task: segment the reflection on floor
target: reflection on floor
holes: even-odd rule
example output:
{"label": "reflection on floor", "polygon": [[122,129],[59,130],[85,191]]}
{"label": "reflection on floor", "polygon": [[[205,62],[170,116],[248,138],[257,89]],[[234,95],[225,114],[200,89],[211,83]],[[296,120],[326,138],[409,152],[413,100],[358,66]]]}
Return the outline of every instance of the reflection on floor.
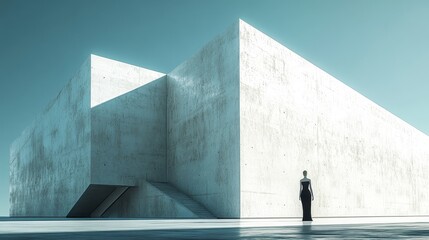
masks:
{"label": "reflection on floor", "polygon": [[418,239],[429,238],[429,218],[418,217],[414,218],[315,218],[312,223],[304,223],[296,219],[243,219],[191,220],[152,220],[148,219],[130,220],[107,219],[89,220],[47,219],[12,219],[4,218],[0,219],[0,239],[282,239],[286,238],[309,239],[368,239],[375,238],[398,239]]}

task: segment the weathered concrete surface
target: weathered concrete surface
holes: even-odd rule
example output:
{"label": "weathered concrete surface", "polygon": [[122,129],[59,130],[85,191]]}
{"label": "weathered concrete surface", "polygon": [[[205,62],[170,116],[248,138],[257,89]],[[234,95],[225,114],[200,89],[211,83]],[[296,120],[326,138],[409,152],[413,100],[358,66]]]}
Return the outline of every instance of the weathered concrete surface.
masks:
{"label": "weathered concrete surface", "polygon": [[133,186],[105,214],[110,217],[196,217],[184,204],[147,182],[166,182],[205,207],[214,215],[221,218],[276,217],[301,217],[301,205],[298,199],[299,182],[303,170],[307,169],[312,180],[316,198],[313,204],[313,216],[397,216],[429,214],[429,193],[423,188],[429,184],[429,137],[425,135],[246,23],[240,21],[208,44],[199,52],[168,75],[92,55],[80,71],[49,106],[11,147],[11,216],[65,216],[82,194],[92,184],[103,186]]}
{"label": "weathered concrete surface", "polygon": [[241,217],[296,217],[302,214],[301,205],[298,199],[299,183],[303,170],[307,169],[313,184],[315,199],[312,206],[313,216],[378,216],[429,215],[429,192],[423,187],[429,185],[429,137],[422,133],[291,51],[242,21],[240,25],[240,159]]}
{"label": "weathered concrete surface", "polygon": [[[92,86],[98,86],[91,89],[92,97],[98,104],[91,109],[91,140],[92,144],[91,151],[91,183],[95,184],[130,185],[134,186],[139,179],[146,179],[152,181],[166,181],[166,79],[165,74],[155,72],[138,67],[103,58],[97,57],[92,66],[91,78]],[[100,104],[99,101],[110,98],[109,93],[116,93],[118,89],[129,90],[124,94]],[[141,84],[139,88],[134,88],[137,84]]]}
{"label": "weathered concrete surface", "polygon": [[165,74],[140,67],[109,59],[94,55],[91,55],[92,64],[91,65],[91,107],[93,107],[136,89],[154,80],[165,76]]}
{"label": "weathered concrete surface", "polygon": [[[11,178],[10,199],[11,205],[10,216],[66,216],[90,184],[135,186],[141,180],[166,181],[166,79],[165,74],[91,55],[75,78],[73,78],[57,97],[11,147],[10,172]],[[137,216],[142,216],[140,211],[136,211]]]}
{"label": "weathered concrete surface", "polygon": [[239,181],[239,140],[240,136],[239,127],[239,81],[238,24],[236,24],[224,34],[216,38],[190,59],[179,66],[168,75],[167,94],[167,127],[168,131],[167,142],[168,162],[167,173],[169,182],[201,203],[216,216],[223,218],[234,218],[240,216]]}
{"label": "weathered concrete surface", "polygon": [[91,132],[90,123],[91,119],[90,106],[90,58],[83,65],[75,77],[71,79],[61,92],[11,146],[10,159],[10,216],[66,216],[70,208],[85,190],[90,182],[90,154]]}

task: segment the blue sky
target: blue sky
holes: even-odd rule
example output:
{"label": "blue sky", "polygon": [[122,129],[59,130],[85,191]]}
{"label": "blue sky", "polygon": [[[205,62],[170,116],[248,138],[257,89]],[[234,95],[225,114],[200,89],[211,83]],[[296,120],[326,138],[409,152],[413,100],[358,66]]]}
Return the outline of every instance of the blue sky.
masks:
{"label": "blue sky", "polygon": [[192,55],[207,42],[240,18],[262,31],[426,134],[429,134],[429,0],[362,0],[358,1],[332,0],[317,1],[299,0],[222,0],[218,1],[190,0],[175,1],[156,0],[150,1],[112,0],[60,0],[14,1],[0,0],[0,216],[8,216],[9,206],[8,165],[10,144],[59,91],[74,74],[82,63],[91,53],[166,73]]}

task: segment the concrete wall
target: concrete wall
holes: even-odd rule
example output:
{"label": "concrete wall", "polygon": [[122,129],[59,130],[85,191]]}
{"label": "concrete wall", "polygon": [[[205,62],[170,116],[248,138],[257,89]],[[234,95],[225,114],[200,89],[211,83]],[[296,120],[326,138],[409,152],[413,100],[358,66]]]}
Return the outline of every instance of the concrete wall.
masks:
{"label": "concrete wall", "polygon": [[91,139],[90,122],[90,58],[83,65],[75,77],[71,79],[61,92],[11,146],[10,155],[10,216],[65,216],[89,184],[90,178],[90,143]]}
{"label": "concrete wall", "polygon": [[[91,183],[96,184],[127,185],[134,185],[141,179],[153,181],[166,181],[166,79],[165,74],[159,73],[142,68],[99,57],[93,56],[91,79],[92,84],[91,97],[95,102],[91,110],[91,122],[92,126],[91,139],[92,144],[91,153]],[[120,89],[122,95],[116,96]]]}
{"label": "concrete wall", "polygon": [[133,217],[158,218],[199,218],[194,213],[174,199],[170,197],[148,182],[143,179],[136,184],[139,187],[134,187],[128,190],[120,200],[107,210],[103,217],[111,218],[124,217],[128,218]]}
{"label": "concrete wall", "polygon": [[[299,180],[304,169],[308,170],[314,188],[313,216],[352,216],[429,215],[429,192],[423,187],[429,185],[429,137],[425,135],[262,33],[241,21],[208,44],[198,53],[175,69],[168,75],[92,55],[77,74],[38,118],[11,146],[10,170],[11,216],[65,216],[77,201],[76,209],[80,209],[79,198],[90,184],[134,186],[107,211],[106,216],[115,217],[195,217],[200,210],[188,210],[171,196],[182,196],[190,206],[199,206],[193,200],[202,204],[214,215],[221,218],[272,217],[299,217],[302,213],[299,199]],[[168,186],[170,194],[156,186]]]}
{"label": "concrete wall", "polygon": [[230,218],[239,217],[239,91],[238,86],[239,80],[238,25],[234,25],[224,34],[216,38],[205,46],[202,50],[168,74],[167,95],[167,123],[168,135],[167,140],[168,164],[167,173],[169,182],[202,204],[217,217]]}
{"label": "concrete wall", "polygon": [[127,93],[144,85],[154,80],[165,76],[165,74],[140,67],[109,59],[94,55],[91,55],[91,107],[93,107]]}
{"label": "concrete wall", "polygon": [[313,216],[378,216],[425,215],[429,214],[429,193],[425,188],[429,183],[427,175],[429,168],[429,137],[414,128],[291,51],[245,23],[240,22],[240,157],[241,217],[295,217],[302,216],[301,204],[299,200],[299,183],[303,170],[307,169],[313,184],[315,199],[312,204]]}

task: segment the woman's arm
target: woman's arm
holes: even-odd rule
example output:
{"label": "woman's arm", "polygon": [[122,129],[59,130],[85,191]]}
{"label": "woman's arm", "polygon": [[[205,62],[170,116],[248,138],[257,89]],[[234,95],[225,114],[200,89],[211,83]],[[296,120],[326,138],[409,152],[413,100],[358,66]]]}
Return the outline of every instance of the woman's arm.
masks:
{"label": "woman's arm", "polygon": [[314,197],[312,188],[311,179],[309,182],[309,188],[311,193],[311,197],[313,201],[314,199]]}
{"label": "woman's arm", "polygon": [[299,200],[301,200],[301,199],[302,185],[300,181],[299,185],[300,183],[299,192]]}

